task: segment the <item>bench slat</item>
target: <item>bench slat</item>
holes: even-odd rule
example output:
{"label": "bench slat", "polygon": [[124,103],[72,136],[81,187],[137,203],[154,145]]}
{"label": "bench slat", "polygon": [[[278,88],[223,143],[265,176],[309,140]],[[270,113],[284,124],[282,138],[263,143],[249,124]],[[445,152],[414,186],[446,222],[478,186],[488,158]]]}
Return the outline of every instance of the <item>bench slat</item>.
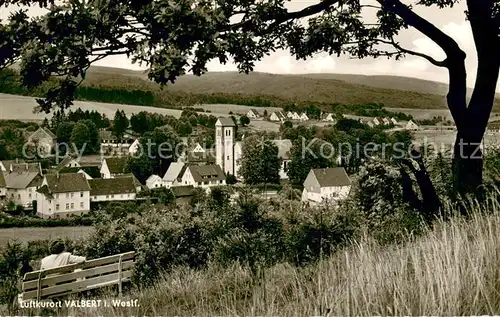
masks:
{"label": "bench slat", "polygon": [[[48,276],[41,279],[41,287],[49,286],[53,286],[57,283],[71,282],[79,278],[88,278],[96,275],[114,273],[119,271],[119,264],[117,263],[103,266],[85,269],[81,271],[74,272],[53,276]],[[26,292],[38,288],[38,281],[34,280],[28,281],[22,283],[23,291]],[[134,264],[134,260],[129,260],[131,261],[123,262],[123,271],[133,268]]]}
{"label": "bench slat", "polygon": [[[61,296],[61,293],[67,294],[79,292],[94,288],[102,287],[101,283],[107,285],[119,284],[119,273],[114,273],[112,274],[106,275],[88,279],[81,281],[75,282],[68,284],[58,285],[42,289],[41,288],[40,294],[40,298],[50,298],[56,296]],[[37,290],[34,290],[23,293],[23,300],[31,299],[37,297]],[[122,281],[127,281],[131,278],[132,274],[131,270],[122,273]]]}
{"label": "bench slat", "polygon": [[120,259],[120,256],[122,256],[122,261],[126,261],[135,257],[135,252],[134,251],[106,257],[90,260],[77,264],[72,264],[55,268],[44,270],[30,272],[25,274],[23,281],[25,282],[38,279],[40,272],[42,277],[56,273],[60,274],[65,273],[70,273],[77,269],[85,269],[94,267],[101,266],[108,264],[118,263]]}

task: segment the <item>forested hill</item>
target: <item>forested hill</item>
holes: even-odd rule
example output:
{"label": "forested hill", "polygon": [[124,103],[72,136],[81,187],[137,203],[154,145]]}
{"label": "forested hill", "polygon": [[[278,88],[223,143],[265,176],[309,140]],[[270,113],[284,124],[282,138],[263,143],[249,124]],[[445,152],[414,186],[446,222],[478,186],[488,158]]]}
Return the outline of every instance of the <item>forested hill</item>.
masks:
{"label": "forested hill", "polygon": [[[283,75],[253,72],[247,75],[234,72],[214,72],[199,76],[185,75],[161,91],[159,85],[152,83],[144,72],[96,66],[90,68],[83,84],[84,88],[77,92],[77,99],[116,103],[122,103],[173,108],[178,108],[204,103],[239,104],[257,107],[268,106],[282,107],[287,104],[295,103],[305,106],[312,103],[319,104],[338,104],[351,105],[382,104],[387,107],[422,109],[446,109],[445,95],[446,85],[424,80],[403,77],[330,74]],[[9,93],[34,95],[33,92],[26,92],[12,84],[9,86],[0,80],[0,92]],[[496,100],[494,111],[500,111],[500,101]],[[388,88],[397,87],[401,89]]]}

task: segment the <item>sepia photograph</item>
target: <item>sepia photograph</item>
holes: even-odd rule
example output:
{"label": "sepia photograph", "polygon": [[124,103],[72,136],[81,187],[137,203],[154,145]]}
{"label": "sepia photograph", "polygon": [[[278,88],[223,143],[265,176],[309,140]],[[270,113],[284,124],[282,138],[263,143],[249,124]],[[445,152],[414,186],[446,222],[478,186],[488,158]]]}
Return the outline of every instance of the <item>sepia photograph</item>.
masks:
{"label": "sepia photograph", "polygon": [[500,0],[144,0],[0,0],[0,316],[441,316],[495,316],[500,312]]}

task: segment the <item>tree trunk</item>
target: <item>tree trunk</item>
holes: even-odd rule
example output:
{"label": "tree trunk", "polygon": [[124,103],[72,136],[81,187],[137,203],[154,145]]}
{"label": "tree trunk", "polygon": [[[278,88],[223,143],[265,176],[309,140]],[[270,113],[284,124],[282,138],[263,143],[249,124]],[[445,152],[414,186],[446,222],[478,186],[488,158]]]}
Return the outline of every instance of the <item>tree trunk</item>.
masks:
{"label": "tree trunk", "polygon": [[460,196],[464,197],[468,194],[475,194],[477,198],[480,198],[479,186],[481,186],[483,180],[482,176],[483,162],[482,152],[480,148],[481,138],[480,140],[464,137],[458,133],[457,134],[453,150],[453,173],[454,191],[455,197]]}

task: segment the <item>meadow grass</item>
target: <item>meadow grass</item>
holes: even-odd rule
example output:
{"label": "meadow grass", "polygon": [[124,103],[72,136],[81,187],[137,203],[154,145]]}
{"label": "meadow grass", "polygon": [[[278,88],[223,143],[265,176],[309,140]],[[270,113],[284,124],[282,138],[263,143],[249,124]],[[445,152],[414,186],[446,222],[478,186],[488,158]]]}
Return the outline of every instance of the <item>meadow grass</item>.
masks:
{"label": "meadow grass", "polygon": [[[494,207],[496,211],[488,215],[474,213],[467,219],[456,217],[447,222],[439,221],[422,236],[414,239],[410,235],[407,242],[399,245],[381,246],[366,236],[358,242],[328,258],[306,268],[297,268],[284,263],[264,270],[261,279],[255,283],[249,269],[241,265],[234,265],[225,268],[212,266],[205,270],[197,271],[180,268],[166,275],[153,287],[127,295],[125,299],[138,299],[140,307],[130,308],[64,309],[54,312],[58,315],[93,316],[196,315],[200,316],[217,315],[296,315],[320,315],[325,316],[354,315],[491,315],[500,313],[500,209]],[[111,293],[101,298],[117,298]]]}

